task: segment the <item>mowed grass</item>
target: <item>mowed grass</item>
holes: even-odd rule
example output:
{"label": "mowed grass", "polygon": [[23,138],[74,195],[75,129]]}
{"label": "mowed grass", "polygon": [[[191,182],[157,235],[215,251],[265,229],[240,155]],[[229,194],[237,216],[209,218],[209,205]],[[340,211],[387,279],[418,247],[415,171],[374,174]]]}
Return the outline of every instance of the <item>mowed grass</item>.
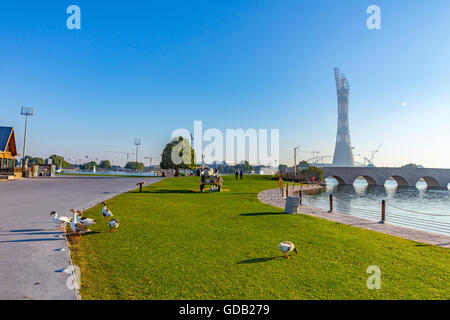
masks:
{"label": "mowed grass", "polygon": [[[108,201],[108,206],[121,223],[117,233],[109,233],[107,222],[102,219],[100,204],[84,213],[97,220],[97,224],[91,228],[95,232],[71,241],[73,262],[81,268],[81,294],[83,299],[446,299],[450,298],[448,270],[450,266],[449,250],[303,215],[284,215],[281,210],[261,203],[257,198],[258,191],[277,187],[277,182],[266,177],[245,176],[243,181],[235,181],[234,177],[225,177],[224,188],[230,191],[219,193],[199,193],[199,178],[193,177],[167,179],[146,187],[143,193],[129,192]],[[369,290],[366,285],[367,278],[366,269],[372,265],[380,266],[382,275],[381,290]],[[282,241],[294,241],[300,252],[287,261],[276,246]]]}

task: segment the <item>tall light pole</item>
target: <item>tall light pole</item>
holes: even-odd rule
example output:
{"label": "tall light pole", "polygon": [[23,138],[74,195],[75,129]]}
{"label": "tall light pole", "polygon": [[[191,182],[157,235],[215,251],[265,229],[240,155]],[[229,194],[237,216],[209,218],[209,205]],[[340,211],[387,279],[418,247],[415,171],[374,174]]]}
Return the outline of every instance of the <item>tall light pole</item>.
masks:
{"label": "tall light pole", "polygon": [[140,144],[141,146],[141,139],[139,138],[135,138],[134,140],[134,144],[136,147],[136,163],[138,163],[138,148]]}
{"label": "tall light pole", "polygon": [[136,145],[136,166],[138,166],[138,148],[140,144],[141,146],[141,138],[135,138],[134,141],[134,145]]}
{"label": "tall light pole", "polygon": [[294,174],[293,183],[295,182],[295,178],[297,173],[297,162],[296,158],[298,150],[300,146],[298,146],[294,148]]}
{"label": "tall light pole", "polygon": [[27,129],[27,124],[28,116],[33,116],[34,114],[34,108],[32,107],[22,107],[21,111],[21,115],[25,115],[25,121],[24,140],[23,150],[22,161],[22,168],[24,168],[25,164],[26,147]]}

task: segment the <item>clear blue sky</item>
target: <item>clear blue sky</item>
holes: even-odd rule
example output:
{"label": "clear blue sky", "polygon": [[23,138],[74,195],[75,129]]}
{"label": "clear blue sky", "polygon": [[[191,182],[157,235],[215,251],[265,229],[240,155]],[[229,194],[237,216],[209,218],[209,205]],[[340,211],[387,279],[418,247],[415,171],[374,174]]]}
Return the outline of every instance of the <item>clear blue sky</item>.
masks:
{"label": "clear blue sky", "polygon": [[[192,129],[194,120],[202,120],[205,128],[280,129],[281,163],[292,163],[292,148],[299,144],[302,150],[318,150],[324,155],[332,155],[336,136],[337,109],[333,67],[338,66],[346,75],[351,85],[350,127],[353,146],[366,156],[380,144],[384,144],[376,158],[376,164],[393,166],[414,162],[430,167],[450,167],[450,89],[450,18],[450,2],[446,0],[421,1],[411,0],[380,1],[375,0],[315,1],[288,0],[280,1],[74,1],[26,1],[2,3],[0,14],[0,125],[15,127],[19,150],[22,146],[23,119],[19,114],[21,105],[36,107],[36,115],[30,120],[28,154],[45,157],[52,153],[60,154],[73,161],[88,155],[92,158],[108,158],[121,162],[123,157],[102,152],[108,150],[133,151],[133,137],[142,137],[142,154],[158,158],[172,131],[177,128]],[[66,28],[66,8],[73,3],[81,7],[82,30],[71,31]],[[371,3],[381,6],[382,29],[370,31],[366,26],[366,9]],[[302,153],[299,158],[311,158],[311,153]]]}

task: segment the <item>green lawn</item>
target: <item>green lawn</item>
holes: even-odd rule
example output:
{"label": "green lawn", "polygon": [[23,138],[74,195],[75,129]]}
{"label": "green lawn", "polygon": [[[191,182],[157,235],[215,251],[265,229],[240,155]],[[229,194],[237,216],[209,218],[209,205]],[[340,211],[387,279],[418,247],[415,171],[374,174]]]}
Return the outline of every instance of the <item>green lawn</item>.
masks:
{"label": "green lawn", "polygon": [[[199,178],[195,177],[167,179],[146,187],[143,193],[129,192],[108,201],[108,205],[121,223],[118,233],[109,233],[107,223],[102,217],[100,205],[86,211],[86,215],[96,219],[97,224],[91,229],[96,232],[72,240],[71,247],[74,264],[81,267],[81,294],[83,299],[450,299],[448,270],[450,266],[450,250],[381,234],[304,215],[283,215],[281,210],[258,202],[257,195],[258,191],[277,187],[277,181],[264,177],[244,177],[243,181],[236,181],[230,176],[225,178],[224,188],[230,190],[220,193],[198,193]],[[382,269],[382,290],[368,290],[366,268],[375,264]],[[283,259],[277,244],[286,240],[294,242],[300,251],[289,260]]]}

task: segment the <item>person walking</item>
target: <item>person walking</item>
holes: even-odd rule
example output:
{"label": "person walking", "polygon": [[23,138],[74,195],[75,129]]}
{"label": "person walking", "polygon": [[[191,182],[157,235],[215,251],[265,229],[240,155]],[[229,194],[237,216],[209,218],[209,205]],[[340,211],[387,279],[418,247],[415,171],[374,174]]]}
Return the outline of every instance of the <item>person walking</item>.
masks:
{"label": "person walking", "polygon": [[236,182],[238,179],[239,172],[237,168],[235,171]]}
{"label": "person walking", "polygon": [[243,172],[241,168],[240,173],[240,180],[244,179],[243,178]]}

